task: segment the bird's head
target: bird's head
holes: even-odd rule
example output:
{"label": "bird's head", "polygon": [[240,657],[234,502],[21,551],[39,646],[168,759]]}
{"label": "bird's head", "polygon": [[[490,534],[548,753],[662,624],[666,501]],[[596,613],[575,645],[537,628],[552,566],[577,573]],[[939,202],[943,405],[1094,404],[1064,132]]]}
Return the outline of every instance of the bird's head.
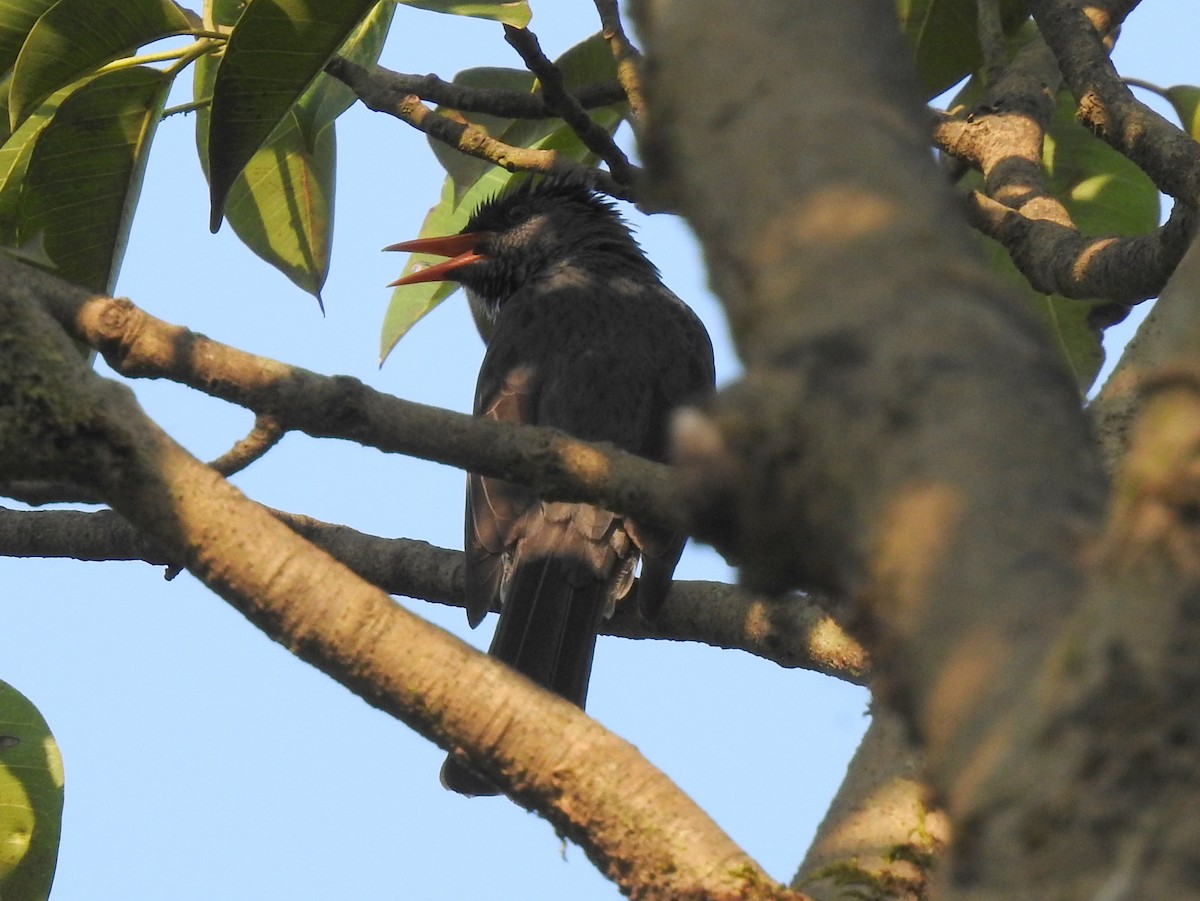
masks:
{"label": "bird's head", "polygon": [[461,283],[492,317],[512,294],[525,283],[559,270],[605,271],[621,261],[655,273],[615,209],[587,186],[575,179],[547,178],[525,181],[518,187],[482,203],[459,234],[404,241],[384,249],[442,255],[448,259],[415,271],[392,282],[392,286],[447,280]]}

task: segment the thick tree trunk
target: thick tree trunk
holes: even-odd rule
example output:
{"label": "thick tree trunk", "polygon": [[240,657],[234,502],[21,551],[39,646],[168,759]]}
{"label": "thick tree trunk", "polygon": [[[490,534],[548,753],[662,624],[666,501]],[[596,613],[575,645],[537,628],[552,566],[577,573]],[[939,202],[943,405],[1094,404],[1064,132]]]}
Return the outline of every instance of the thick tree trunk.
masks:
{"label": "thick tree trunk", "polygon": [[[648,0],[641,7],[651,69],[646,157],[666,200],[687,214],[702,241],[748,371],[707,412],[680,427],[680,454],[691,470],[697,525],[742,564],[742,577],[758,587],[825,586],[858,604],[860,633],[873,656],[877,701],[900,713],[922,746],[934,795],[950,815],[956,838],[941,887],[944,897],[1069,897],[1077,875],[1032,868],[1038,849],[1011,826],[1039,809],[1056,772],[1047,758],[1036,781],[1023,766],[1031,743],[1045,737],[1026,715],[1055,683],[1046,676],[1087,587],[1107,488],[1075,387],[1041,329],[980,264],[957,206],[929,157],[923,115],[890,2],[741,4],[726,0]],[[1091,844],[1093,870],[1109,864],[1111,846]],[[1083,824],[1057,816],[1048,831]]]}

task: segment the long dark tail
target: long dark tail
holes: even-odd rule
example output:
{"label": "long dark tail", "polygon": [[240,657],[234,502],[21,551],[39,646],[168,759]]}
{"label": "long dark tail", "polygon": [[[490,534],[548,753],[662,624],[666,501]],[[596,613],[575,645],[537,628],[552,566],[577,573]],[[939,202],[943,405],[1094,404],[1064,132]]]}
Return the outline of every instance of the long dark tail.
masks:
{"label": "long dark tail", "polygon": [[[611,588],[591,567],[560,547],[555,554],[520,561],[510,578],[509,591],[488,653],[530,678],[581,707],[585,703],[596,638]],[[444,787],[466,795],[495,795],[500,790],[458,760],[450,756],[441,769],[441,780]]]}

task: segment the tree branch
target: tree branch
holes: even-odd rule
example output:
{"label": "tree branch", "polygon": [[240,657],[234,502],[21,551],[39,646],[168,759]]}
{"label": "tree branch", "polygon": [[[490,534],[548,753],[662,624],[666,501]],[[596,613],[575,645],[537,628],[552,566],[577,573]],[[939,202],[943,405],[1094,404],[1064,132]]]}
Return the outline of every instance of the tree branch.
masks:
{"label": "tree branch", "polygon": [[1177,203],[1166,223],[1151,233],[1130,237],[1085,237],[1072,227],[1047,219],[1031,218],[974,191],[967,198],[966,209],[972,225],[1007,248],[1015,264],[1036,291],[1078,299],[1101,300],[1122,304],[1133,304],[1159,295],[1190,245],[1199,221],[1194,208]]}
{"label": "tree branch", "polygon": [[648,522],[685,530],[678,482],[672,468],[610,447],[579,441],[555,429],[495,422],[407,401],[374,390],[347,376],[329,377],[241,351],[150,316],[129,301],[94,294],[0,254],[0,292],[43,304],[73,336],[98,350],[112,369],[128,377],[165,378],[276,419],[284,430],[298,430],[315,437],[343,438],[390,453],[401,453],[536,487],[551,499],[592,502]]}
{"label": "tree branch", "polygon": [[[820,603],[800,594],[768,599],[722,583],[676,581],[656,622],[646,623],[634,605],[619,605],[615,615],[603,623],[603,633],[631,639],[660,639],[698,642],[721,648],[742,650],[786,667],[808,669],[860,685],[866,681],[868,664],[864,652]],[[464,607],[462,553],[413,540],[384,538],[273,509],[272,515],[367,581],[387,592],[460,608]],[[91,561],[132,560],[173,567],[179,563],[111,510],[95,512],[61,511],[19,511],[0,508],[0,556],[66,558]]]}
{"label": "tree branch", "polygon": [[543,52],[535,34],[527,28],[515,28],[505,24],[504,31],[506,40],[517,52],[540,83],[547,102],[590,150],[604,161],[615,179],[624,186],[634,185],[641,171],[631,165],[627,157],[606,130],[591,119],[578,100],[567,90],[562,72]]}
{"label": "tree branch", "polygon": [[251,431],[224,454],[209,464],[218,472],[227,477],[241,471],[264,455],[281,440],[286,431],[275,417],[263,414],[256,416],[255,423]]}
{"label": "tree branch", "polygon": [[[1054,53],[1065,81],[1078,101],[1080,119],[1096,134],[1143,169],[1161,191],[1192,207],[1200,206],[1200,144],[1172,123],[1137,100],[1118,75],[1092,22],[1075,0],[1030,0],[1029,6],[1043,37]],[[1118,15],[1134,4],[1119,4]]]}
{"label": "tree branch", "polygon": [[1200,542],[1196,526],[1200,500],[1200,375],[1196,363],[1200,332],[1168,342],[1187,354],[1173,358],[1143,382],[1143,406],[1135,418],[1128,453],[1118,470],[1105,536],[1091,550],[1092,570],[1086,594],[1035,675],[1028,701],[1004,726],[1005,742],[994,747],[988,779],[977,784],[981,805],[997,805],[1004,813],[966,821],[968,843],[993,850],[972,870],[971,885],[987,884],[991,897],[1124,898],[1185,898],[1196,884],[1193,866],[1200,830],[1186,813],[1200,804],[1200,771],[1195,724],[1200,718],[1200,564]]}
{"label": "tree branch", "polygon": [[[626,35],[621,19],[617,0],[594,0],[602,23],[602,35],[609,44],[617,65],[618,79],[630,106],[633,121],[635,125],[644,118],[645,110],[641,84],[642,55]],[[580,91],[576,93],[582,103],[583,99]]]}
{"label": "tree branch", "polygon": [[523,148],[504,143],[467,124],[436,112],[423,103],[417,94],[397,95],[389,85],[374,80],[368,70],[342,58],[336,58],[326,67],[328,72],[352,89],[367,108],[394,116],[430,136],[467,155],[493,163],[509,171],[525,171],[541,173],[569,173],[586,181],[597,189],[614,197],[627,200],[635,200],[633,191],[604,171],[572,162],[555,151]]}
{"label": "tree branch", "polygon": [[[530,93],[491,88],[472,87],[444,81],[433,74],[424,75],[402,74],[377,65],[369,70],[336,55],[327,65],[326,72],[342,81],[358,93],[360,89],[373,97],[391,97],[394,104],[407,95],[416,95],[422,100],[462,112],[487,114],[506,118],[529,119],[558,118],[559,114],[548,102],[545,94],[539,91]],[[618,81],[581,86],[572,93],[583,108],[590,109],[621,103],[626,100],[624,89]]]}
{"label": "tree branch", "polygon": [[1178,204],[1167,224],[1152,233],[1131,237],[1081,235],[1063,203],[1052,194],[1045,180],[1042,156],[1045,134],[1055,109],[1054,96],[1061,79],[1054,56],[1044,41],[1037,37],[1025,45],[1010,64],[998,71],[979,102],[967,112],[941,115],[932,133],[939,149],[978,168],[984,175],[986,195],[974,192],[966,198],[970,224],[1004,245],[1013,261],[1035,290],[1073,298],[1129,304],[1157,296],[1185,252],[1198,223],[1192,206]]}
{"label": "tree branch", "polygon": [[1185,358],[1200,353],[1200,242],[1194,240],[1192,246],[1122,354],[1111,375],[1089,407],[1108,467],[1112,472],[1127,452],[1134,421],[1141,407],[1146,384],[1160,368],[1176,359]]}
{"label": "tree branch", "polygon": [[895,714],[877,705],[872,712],[872,720],[814,841],[791,883],[794,888],[810,893],[818,901],[844,901],[849,898],[918,901],[931,897],[935,862],[949,842],[949,827],[944,813],[931,803],[924,777],[921,756],[913,747],[905,724]]}

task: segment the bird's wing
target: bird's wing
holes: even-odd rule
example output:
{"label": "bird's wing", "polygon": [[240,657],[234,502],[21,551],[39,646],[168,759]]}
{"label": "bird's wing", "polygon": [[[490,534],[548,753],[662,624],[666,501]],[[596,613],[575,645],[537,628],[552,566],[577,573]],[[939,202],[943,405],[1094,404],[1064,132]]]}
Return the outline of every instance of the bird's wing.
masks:
{"label": "bird's wing", "polygon": [[[693,311],[664,288],[668,301],[656,307],[668,321],[661,324],[661,331],[677,336],[678,343],[669,356],[656,356],[658,369],[651,381],[654,387],[647,400],[648,407],[643,413],[646,422],[638,428],[646,441],[635,451],[651,459],[666,460],[669,441],[669,428],[672,412],[682,404],[701,401],[714,391],[715,368],[711,341],[702,323]],[[641,555],[642,565],[637,588],[637,603],[644,617],[654,621],[670,589],[673,573],[687,540],[686,534],[626,519],[626,528]]]}
{"label": "bird's wing", "polygon": [[[528,488],[498,479],[468,474],[465,521],[466,597],[468,619],[472,628],[479,623],[499,597],[509,559],[508,552],[522,529],[524,519],[536,499]],[[535,421],[537,381],[535,371],[530,366],[515,366],[492,384],[482,381],[476,400],[476,414],[497,421],[530,423]]]}

